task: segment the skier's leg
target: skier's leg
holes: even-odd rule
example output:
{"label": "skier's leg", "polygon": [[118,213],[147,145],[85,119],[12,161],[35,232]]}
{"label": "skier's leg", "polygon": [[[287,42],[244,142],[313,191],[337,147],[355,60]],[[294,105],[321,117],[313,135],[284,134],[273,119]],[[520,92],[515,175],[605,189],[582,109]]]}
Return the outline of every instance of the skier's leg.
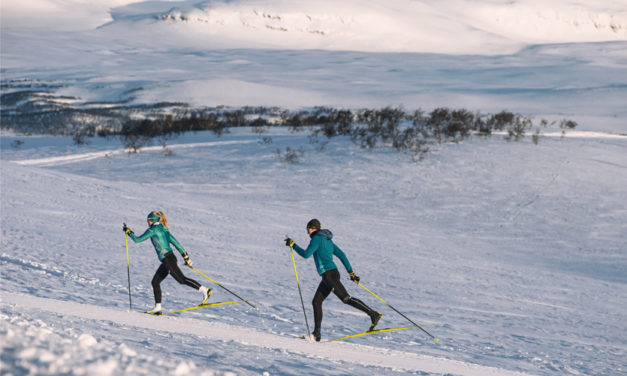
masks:
{"label": "skier's leg", "polygon": [[168,269],[166,265],[162,262],[152,279],[151,283],[153,290],[156,305],[157,304],[161,304],[162,294],[160,287],[160,283],[167,277],[168,273]]}
{"label": "skier's leg", "polygon": [[344,303],[356,308],[368,314],[371,317],[373,317],[378,313],[369,307],[362,301],[356,298],[352,297],[349,296],[347,300],[343,300]]}
{"label": "skier's leg", "polygon": [[178,266],[176,261],[176,257],[171,251],[165,255],[164,262],[168,268],[170,273],[175,280],[181,284],[185,284],[195,289],[199,290],[201,286],[198,282],[190,278],[186,278]]}
{"label": "skier's leg", "polygon": [[321,331],[321,323],[323,315],[322,306],[323,301],[326,299],[332,290],[332,288],[326,284],[323,278],[318,287],[315,294],[312,302],[314,313],[314,335],[316,338],[316,340],[319,340]]}
{"label": "skier's leg", "polygon": [[178,266],[176,260],[176,258],[172,252],[171,252],[166,255],[164,261],[168,268],[170,273],[177,282],[184,284],[193,288],[199,291],[203,294],[203,300],[201,304],[205,304],[208,302],[209,298],[212,293],[212,290],[202,285],[195,280],[190,278],[186,278]]}
{"label": "skier's leg", "polygon": [[348,293],[343,285],[340,280],[340,273],[336,270],[332,270],[333,273],[329,275],[329,280],[332,285],[334,294],[346,304],[358,309],[364,312],[370,316],[372,323],[370,330],[373,330],[376,325],[381,317],[381,314],[367,306],[364,302],[356,298],[351,297]]}

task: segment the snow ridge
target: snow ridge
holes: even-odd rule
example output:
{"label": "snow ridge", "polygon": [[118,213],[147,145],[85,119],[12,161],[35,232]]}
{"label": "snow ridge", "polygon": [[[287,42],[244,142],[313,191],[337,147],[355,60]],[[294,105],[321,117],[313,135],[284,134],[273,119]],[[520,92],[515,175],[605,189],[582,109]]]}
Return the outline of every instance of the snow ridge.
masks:
{"label": "snow ridge", "polygon": [[[150,20],[156,20],[168,25],[180,24],[180,27],[166,29],[185,40],[184,32],[197,43],[200,36],[227,41],[240,47],[253,48],[264,45],[295,49],[311,48],[371,51],[462,53],[480,50],[491,44],[493,53],[511,52],[525,44],[613,41],[627,40],[627,11],[617,3],[593,6],[570,1],[548,2],[533,0],[516,1],[507,3],[486,1],[452,0],[439,2],[402,0],[387,2],[345,0],[340,4],[331,0],[294,2],[245,0],[236,2],[230,1],[191,2],[159,11],[154,4],[137,5],[127,8],[116,8],[113,16],[114,20],[144,24],[151,29],[160,28],[156,25],[150,26]],[[115,22],[107,26],[115,28]]]}
{"label": "snow ridge", "polygon": [[[311,357],[322,357],[331,361],[352,363],[384,369],[391,369],[401,372],[429,372],[433,373],[495,376],[526,375],[522,373],[442,358],[355,344],[337,343],[318,344],[305,341],[295,337],[284,336],[232,325],[202,321],[181,317],[174,318],[150,316],[137,312],[130,312],[102,307],[28,296],[2,291],[0,305],[13,305],[17,311],[23,309],[44,311],[49,313],[75,317],[83,320],[98,321],[102,325],[126,327],[126,330],[140,332],[146,330],[165,333],[173,333],[203,337],[203,340],[232,342],[251,347],[261,347],[277,351],[302,354]],[[21,353],[36,354],[41,358],[39,362],[53,361],[56,357],[50,353],[54,351],[55,343],[45,343],[40,347],[24,348]],[[79,349],[102,345],[90,334],[82,333],[75,346]],[[96,364],[106,369],[100,373],[110,374],[119,369],[119,364],[113,359]],[[134,351],[121,344],[117,346],[121,352]],[[9,329],[9,339],[14,338],[13,329]],[[26,356],[31,361],[36,361],[35,356]]]}

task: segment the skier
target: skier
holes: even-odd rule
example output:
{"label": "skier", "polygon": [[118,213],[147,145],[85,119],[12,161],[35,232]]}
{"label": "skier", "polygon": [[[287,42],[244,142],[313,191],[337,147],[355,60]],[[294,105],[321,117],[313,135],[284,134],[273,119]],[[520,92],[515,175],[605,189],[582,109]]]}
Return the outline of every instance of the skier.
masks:
{"label": "skier", "polygon": [[178,282],[189,286],[200,291],[203,295],[203,300],[202,304],[206,304],[213,290],[201,285],[195,280],[185,277],[177,264],[177,260],[170,246],[171,243],[182,256],[187,266],[192,268],[192,262],[187,253],[181,245],[170,232],[166,217],[162,211],[151,211],[147,217],[147,221],[149,228],[140,236],[136,236],[130,228],[123,224],[123,231],[136,243],[150,239],[161,263],[154,276],[151,283],[153,288],[155,303],[155,307],[148,312],[156,315],[160,315],[162,310],[161,304],[162,298],[160,283],[170,274]]}
{"label": "skier", "polygon": [[316,341],[320,342],[321,334],[322,310],[322,303],[332,291],[344,303],[354,307],[364,312],[370,316],[371,320],[371,324],[369,331],[373,331],[383,314],[373,310],[360,300],[350,296],[340,281],[340,275],[336,265],[333,261],[333,256],[338,257],[341,261],[349,274],[350,280],[358,284],[360,279],[354,272],[344,252],[331,240],[333,235],[329,229],[321,229],[321,225],[318,219],[312,219],[306,224],[306,229],[311,239],[307,249],[300,248],[290,237],[285,239],[286,245],[293,248],[298,254],[304,258],[308,258],[313,255],[318,273],[322,278],[312,301],[314,313],[314,318],[315,326],[312,334]]}

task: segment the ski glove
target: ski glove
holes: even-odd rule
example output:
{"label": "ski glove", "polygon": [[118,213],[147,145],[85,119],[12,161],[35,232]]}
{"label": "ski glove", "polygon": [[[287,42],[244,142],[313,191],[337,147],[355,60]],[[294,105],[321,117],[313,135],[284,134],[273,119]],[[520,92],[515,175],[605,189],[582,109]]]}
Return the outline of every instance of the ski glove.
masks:
{"label": "ski glove", "polygon": [[187,253],[186,252],[183,256],[184,261],[187,266],[191,268],[192,268],[192,264],[193,264],[189,257]]}
{"label": "ski glove", "polygon": [[356,283],[359,283],[360,279],[360,277],[356,275],[355,274],[352,270],[349,274],[350,280]]}
{"label": "ski glove", "polygon": [[134,232],[128,227],[127,226],[124,222],[123,225],[123,230],[126,234],[130,234]]}
{"label": "ski glove", "polygon": [[285,239],[285,242],[286,246],[292,247],[296,244],[295,243],[292,239],[288,237],[288,238]]}

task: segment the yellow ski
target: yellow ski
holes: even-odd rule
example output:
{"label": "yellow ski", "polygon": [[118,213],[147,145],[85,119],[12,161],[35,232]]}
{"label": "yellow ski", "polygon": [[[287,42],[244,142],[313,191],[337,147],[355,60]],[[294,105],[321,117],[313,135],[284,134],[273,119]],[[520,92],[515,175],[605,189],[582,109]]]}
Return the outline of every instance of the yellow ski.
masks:
{"label": "yellow ski", "polygon": [[163,313],[163,315],[167,315],[184,311],[192,310],[202,308],[208,307],[215,306],[230,304],[243,302],[247,302],[249,300],[239,300],[235,301],[217,302],[214,303],[202,304],[195,306],[180,309],[172,311],[165,313]]}
{"label": "yellow ski", "polygon": [[402,330],[408,329],[419,328],[419,326],[410,326],[408,327],[388,328],[382,329],[378,329],[370,331],[363,332],[346,336],[341,337],[329,340],[321,341],[324,342],[330,342],[342,340],[350,338],[362,336],[377,333]]}
{"label": "yellow ski", "polygon": [[250,300],[238,300],[236,301],[232,301],[218,302],[198,305],[184,308],[164,313],[156,314],[154,314],[148,311],[142,313],[157,315],[168,315],[184,311],[192,310],[202,308],[223,305],[243,302],[247,302]]}

